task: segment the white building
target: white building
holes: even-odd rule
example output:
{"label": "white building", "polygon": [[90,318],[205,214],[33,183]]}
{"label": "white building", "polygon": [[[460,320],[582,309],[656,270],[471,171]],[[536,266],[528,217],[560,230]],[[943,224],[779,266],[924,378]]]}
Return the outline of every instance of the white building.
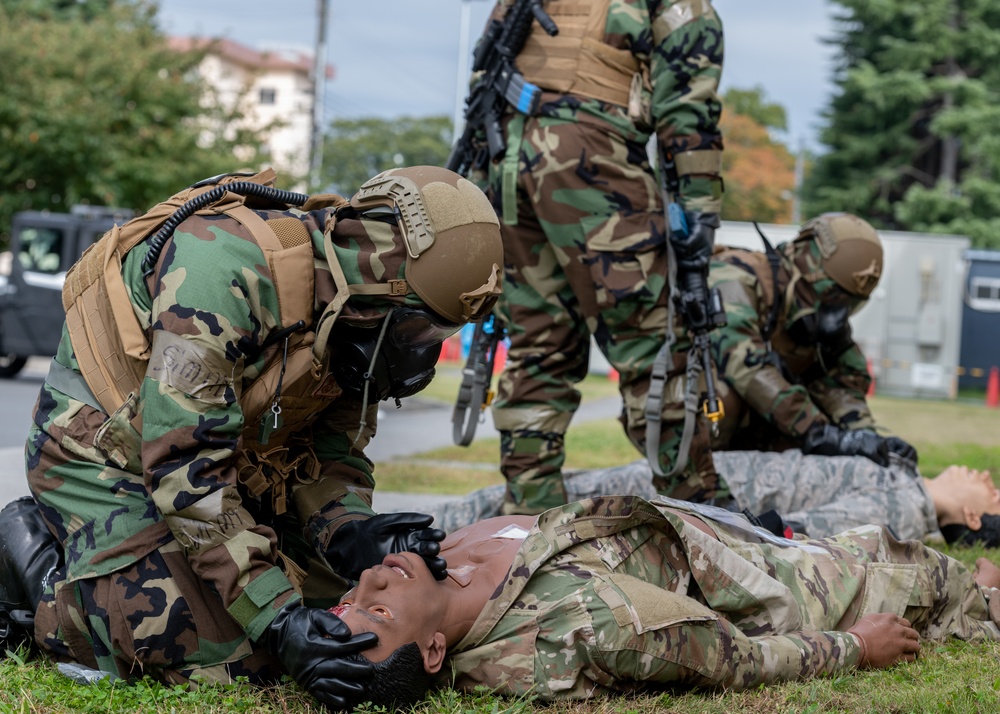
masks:
{"label": "white building", "polygon": [[[259,51],[227,39],[211,39],[191,37],[170,37],[169,46],[179,51],[203,50],[206,54],[199,67],[202,78],[213,88],[223,105],[231,108],[242,98],[244,112],[251,128],[258,129],[278,120],[280,126],[270,132],[264,143],[262,165],[272,166],[281,174],[294,177],[303,185],[310,168],[309,152],[312,133],[313,89],[312,75],[314,68],[313,56],[299,52]],[[333,67],[326,65],[326,79],[333,79]]]}

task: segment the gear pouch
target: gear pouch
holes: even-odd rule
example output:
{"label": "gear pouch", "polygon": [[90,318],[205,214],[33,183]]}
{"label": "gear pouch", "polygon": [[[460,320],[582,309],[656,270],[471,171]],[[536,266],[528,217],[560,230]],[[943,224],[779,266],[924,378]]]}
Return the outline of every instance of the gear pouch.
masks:
{"label": "gear pouch", "polygon": [[108,459],[120,468],[133,473],[141,473],[141,435],[134,426],[138,421],[138,395],[132,391],[125,401],[105,422],[98,431],[94,439],[94,445]]}

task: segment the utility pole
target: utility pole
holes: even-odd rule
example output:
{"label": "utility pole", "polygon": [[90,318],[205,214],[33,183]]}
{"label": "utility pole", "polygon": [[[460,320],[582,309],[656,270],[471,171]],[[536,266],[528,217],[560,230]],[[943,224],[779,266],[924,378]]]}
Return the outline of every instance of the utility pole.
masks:
{"label": "utility pole", "polygon": [[312,93],[313,99],[310,150],[310,173],[309,182],[312,190],[318,190],[322,166],[322,152],[324,121],[324,107],[326,80],[326,44],[328,9],[328,0],[317,0],[317,34],[312,77]]}
{"label": "utility pole", "polygon": [[457,140],[464,130],[464,119],[465,99],[469,91],[470,69],[470,44],[471,0],[460,0],[460,28],[456,85],[456,97],[453,120],[453,142]]}

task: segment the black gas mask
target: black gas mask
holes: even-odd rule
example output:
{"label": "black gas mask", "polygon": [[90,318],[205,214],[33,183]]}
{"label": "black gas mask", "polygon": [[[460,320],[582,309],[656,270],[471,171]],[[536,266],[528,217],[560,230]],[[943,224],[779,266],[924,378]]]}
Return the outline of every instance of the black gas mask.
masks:
{"label": "black gas mask", "polygon": [[834,348],[838,345],[851,339],[851,332],[849,322],[851,310],[848,305],[838,304],[836,305],[822,305],[816,310],[798,318],[787,326],[786,331],[796,344],[804,346],[818,345],[824,348]]}
{"label": "black gas mask", "polygon": [[370,327],[363,327],[346,323],[334,325],[331,339],[334,355],[332,371],[346,394],[363,399],[367,388],[367,400],[371,402],[389,399],[399,400],[417,393],[426,387],[432,380],[443,340],[458,331],[460,326],[449,323],[424,309],[405,307],[399,307],[391,310],[381,323]]}

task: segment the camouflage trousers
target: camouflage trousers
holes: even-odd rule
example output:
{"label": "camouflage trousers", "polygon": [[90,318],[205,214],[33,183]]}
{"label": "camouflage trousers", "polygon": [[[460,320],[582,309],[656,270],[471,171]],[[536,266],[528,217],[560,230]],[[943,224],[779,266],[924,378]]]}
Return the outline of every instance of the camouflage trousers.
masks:
{"label": "camouflage trousers", "polygon": [[35,615],[36,640],[43,651],[58,662],[73,662],[128,678],[150,677],[171,684],[234,682],[242,676],[252,683],[264,684],[277,681],[282,674],[279,663],[262,649],[254,647],[239,624],[230,617],[218,596],[192,571],[179,545],[173,540],[132,565],[108,575],[71,581],[65,578],[65,566],[55,580],[55,587],[47,589]]}
{"label": "camouflage trousers", "polygon": [[[501,213],[505,260],[505,279],[500,311],[511,341],[492,416],[501,437],[501,470],[507,481],[504,514],[534,514],[567,502],[561,472],[565,459],[565,434],[582,398],[577,385],[588,373],[592,338],[618,374],[623,406],[620,419],[631,442],[645,454],[645,408],[653,362],[666,339],[669,315],[668,253],[659,193],[643,147],[580,122],[518,116],[508,122],[509,156],[517,159],[491,169],[491,196]],[[687,471],[658,483],[660,492],[682,500],[702,501],[727,495],[712,466],[707,426],[698,415]],[[680,334],[665,396],[658,454],[661,469],[667,473],[677,461],[683,427],[686,342]]]}
{"label": "camouflage trousers", "polygon": [[[969,640],[1000,640],[1000,589],[980,587],[966,565],[915,540],[899,541],[882,526],[871,525],[848,530],[830,537],[785,539],[771,536],[735,514],[711,508],[709,525],[726,548],[718,549],[710,541],[696,559],[692,548],[687,549],[693,577],[712,609],[727,611],[727,617],[739,630],[759,634],[771,631],[847,629],[865,614],[891,612],[907,618],[923,639],[938,640],[950,635]],[[753,588],[754,570],[761,570],[786,588],[762,600],[758,610],[726,610],[718,605],[732,596],[733,582]],[[780,622],[775,619],[779,615],[791,616],[798,622]],[[694,504],[692,510],[705,508]]]}

